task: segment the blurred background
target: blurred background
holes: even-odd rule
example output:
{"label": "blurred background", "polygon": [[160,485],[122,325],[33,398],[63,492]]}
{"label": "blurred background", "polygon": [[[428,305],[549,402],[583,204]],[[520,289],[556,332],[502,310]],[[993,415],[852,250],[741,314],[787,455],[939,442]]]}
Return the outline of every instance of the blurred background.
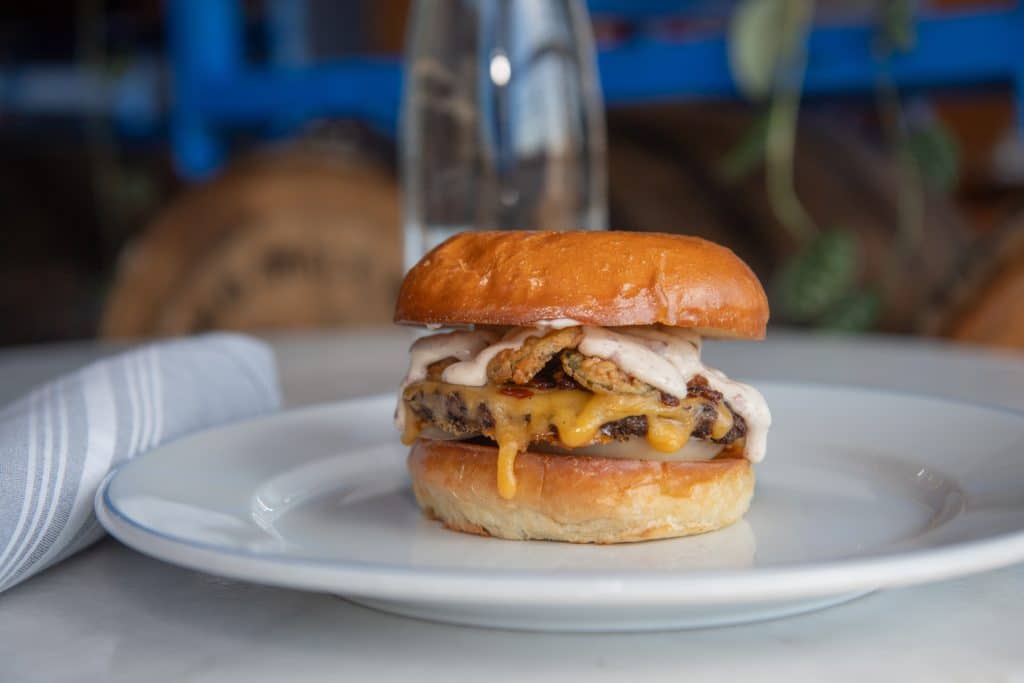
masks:
{"label": "blurred background", "polygon": [[0,18],[0,215],[5,236],[0,268],[0,346],[72,339],[177,335],[214,329],[285,330],[387,325],[405,263],[450,230],[477,227],[636,229],[697,234],[729,245],[755,269],[771,292],[774,323],[826,330],[924,335],[1024,349],[1024,10],[1015,2],[960,0],[907,1],[491,0],[268,0],[56,1],[7,4]]}

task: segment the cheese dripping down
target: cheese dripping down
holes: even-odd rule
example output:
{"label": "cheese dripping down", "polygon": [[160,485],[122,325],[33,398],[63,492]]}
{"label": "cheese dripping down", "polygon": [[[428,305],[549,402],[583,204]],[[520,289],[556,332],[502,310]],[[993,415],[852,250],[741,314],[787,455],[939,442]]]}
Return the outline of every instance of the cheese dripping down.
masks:
{"label": "cheese dripping down", "polygon": [[[693,330],[655,326],[605,328],[581,325],[572,320],[557,320],[529,327],[513,328],[501,337],[491,330],[460,331],[420,338],[412,345],[409,371],[401,388],[425,378],[429,364],[451,356],[459,360],[443,370],[441,380],[446,383],[471,387],[482,387],[488,383],[487,368],[491,360],[504,349],[518,349],[528,338],[544,336],[552,329],[581,326],[582,338],[577,350],[584,355],[603,358],[614,363],[626,373],[668,394],[683,398],[688,394],[687,383],[697,375],[705,377],[711,389],[720,392],[735,412],[743,417],[747,426],[744,455],[751,462],[760,462],[764,457],[771,416],[763,396],[754,388],[728,378],[724,373],[704,365],[700,359],[702,340]],[[508,499],[515,493],[514,457],[531,445],[513,439],[499,440],[498,475],[500,493]],[[395,425],[406,432],[405,416],[400,393]]]}

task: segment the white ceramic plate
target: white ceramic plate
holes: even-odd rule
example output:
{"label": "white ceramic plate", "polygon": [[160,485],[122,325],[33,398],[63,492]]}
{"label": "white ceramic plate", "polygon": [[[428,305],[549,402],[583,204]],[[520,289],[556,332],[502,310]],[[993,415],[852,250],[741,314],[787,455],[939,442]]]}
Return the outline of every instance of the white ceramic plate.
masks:
{"label": "white ceramic plate", "polygon": [[938,580],[1002,566],[1024,559],[1024,415],[965,403],[854,388],[762,383],[775,418],[752,509],[744,520],[725,530],[691,538],[602,547],[539,542],[512,542],[455,533],[421,517],[413,500],[404,468],[405,453],[390,422],[394,400],[390,396],[319,406],[213,430],[169,444],[127,464],[108,478],[97,497],[99,519],[114,536],[140,551],[183,566],[250,581],[339,594],[359,603],[405,615],[466,624],[539,630],[625,631],[721,625],[794,614],[842,602],[877,589]]}

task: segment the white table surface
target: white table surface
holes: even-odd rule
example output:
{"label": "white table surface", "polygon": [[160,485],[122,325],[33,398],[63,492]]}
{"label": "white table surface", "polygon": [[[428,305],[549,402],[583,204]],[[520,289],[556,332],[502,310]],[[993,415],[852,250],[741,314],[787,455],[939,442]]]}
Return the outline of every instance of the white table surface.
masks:
{"label": "white table surface", "polygon": [[[561,635],[508,632],[433,624],[378,613],[330,596],[239,583],[178,568],[142,556],[109,539],[0,596],[0,682],[39,681],[354,681],[365,680],[602,681],[809,680],[818,681],[911,680],[934,681],[1024,681],[1024,566],[926,586],[877,593],[839,607],[773,622],[709,630],[627,635]],[[762,344],[722,342],[707,345],[707,359],[738,377],[851,383],[932,393],[1024,409],[1024,357],[894,339],[815,337],[779,332]],[[275,337],[284,389],[290,406],[392,389],[403,372],[408,338],[399,332],[367,332]],[[0,403],[16,396],[29,386],[112,350],[86,344],[0,351]]]}

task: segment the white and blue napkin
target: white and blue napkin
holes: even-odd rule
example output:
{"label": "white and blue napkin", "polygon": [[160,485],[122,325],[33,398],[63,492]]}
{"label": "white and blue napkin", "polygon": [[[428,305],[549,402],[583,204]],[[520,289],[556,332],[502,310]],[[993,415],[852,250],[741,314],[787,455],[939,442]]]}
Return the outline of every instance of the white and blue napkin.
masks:
{"label": "white and blue napkin", "polygon": [[0,411],[0,592],[83,549],[104,534],[93,513],[93,499],[100,482],[112,468],[167,441],[207,427],[277,410],[281,402],[273,353],[266,344],[240,335],[215,334],[153,344],[90,365],[42,386]]}

